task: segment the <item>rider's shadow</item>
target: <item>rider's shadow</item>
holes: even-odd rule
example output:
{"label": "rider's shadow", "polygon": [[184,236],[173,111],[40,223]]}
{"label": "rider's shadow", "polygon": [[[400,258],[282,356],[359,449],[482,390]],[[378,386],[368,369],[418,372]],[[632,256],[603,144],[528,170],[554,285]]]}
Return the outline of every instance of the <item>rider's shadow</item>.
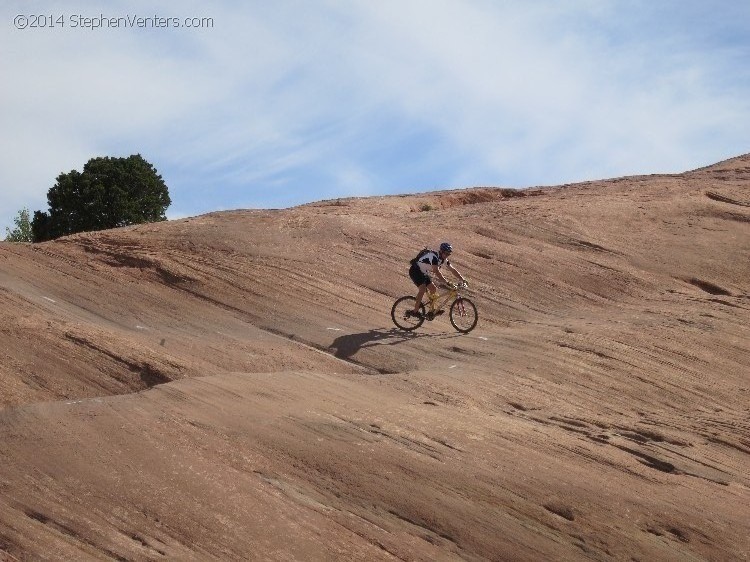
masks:
{"label": "rider's shadow", "polygon": [[367,332],[343,335],[335,339],[330,346],[337,358],[348,360],[359,351],[364,348],[380,345],[395,345],[402,342],[426,336],[428,334],[418,334],[411,332],[406,332],[394,328],[390,329],[372,329]]}

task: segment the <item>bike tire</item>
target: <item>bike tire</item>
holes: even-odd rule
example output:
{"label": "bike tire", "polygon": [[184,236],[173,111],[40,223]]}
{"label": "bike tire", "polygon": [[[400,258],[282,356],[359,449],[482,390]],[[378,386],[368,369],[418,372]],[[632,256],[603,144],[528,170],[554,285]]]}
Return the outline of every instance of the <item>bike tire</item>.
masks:
{"label": "bike tire", "polygon": [[425,317],[425,307],[423,303],[420,307],[420,317],[407,317],[406,312],[414,309],[414,305],[416,301],[415,296],[405,296],[396,300],[393,305],[391,312],[391,316],[394,323],[400,330],[411,331],[419,327],[424,323]]}
{"label": "bike tire", "polygon": [[451,305],[449,315],[451,323],[456,330],[462,333],[468,333],[475,328],[478,322],[478,313],[476,307],[472,301],[468,298],[460,297],[455,300]]}

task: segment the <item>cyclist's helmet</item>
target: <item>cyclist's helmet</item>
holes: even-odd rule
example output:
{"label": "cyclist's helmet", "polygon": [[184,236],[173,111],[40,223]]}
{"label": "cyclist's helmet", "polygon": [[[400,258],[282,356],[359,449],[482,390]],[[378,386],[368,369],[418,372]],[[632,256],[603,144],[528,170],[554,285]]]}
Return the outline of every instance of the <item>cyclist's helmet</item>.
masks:
{"label": "cyclist's helmet", "polygon": [[451,244],[447,242],[444,242],[440,244],[440,251],[448,254],[452,253],[452,248]]}

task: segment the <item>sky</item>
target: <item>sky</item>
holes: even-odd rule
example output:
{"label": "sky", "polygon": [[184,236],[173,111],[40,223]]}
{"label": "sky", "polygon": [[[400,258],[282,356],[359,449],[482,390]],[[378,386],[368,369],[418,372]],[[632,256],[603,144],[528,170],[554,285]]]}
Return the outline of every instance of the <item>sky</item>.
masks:
{"label": "sky", "polygon": [[81,169],[92,157],[140,154],[164,177],[172,200],[166,216],[175,219],[219,210],[286,207],[317,200],[483,186],[520,188],[652,173],[679,173],[750,152],[750,2],[731,0],[390,0],[166,1],[51,1],[3,1],[0,14],[0,238],[21,208],[47,211],[46,195],[59,174]]}

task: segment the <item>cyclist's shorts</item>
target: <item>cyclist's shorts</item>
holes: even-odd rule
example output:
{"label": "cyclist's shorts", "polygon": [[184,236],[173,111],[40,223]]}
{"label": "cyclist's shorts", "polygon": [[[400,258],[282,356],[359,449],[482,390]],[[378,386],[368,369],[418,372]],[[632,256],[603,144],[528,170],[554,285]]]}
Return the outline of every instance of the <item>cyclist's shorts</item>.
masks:
{"label": "cyclist's shorts", "polygon": [[410,267],[409,272],[410,277],[414,283],[418,287],[422,285],[431,283],[431,278],[423,272],[417,264],[415,264]]}

